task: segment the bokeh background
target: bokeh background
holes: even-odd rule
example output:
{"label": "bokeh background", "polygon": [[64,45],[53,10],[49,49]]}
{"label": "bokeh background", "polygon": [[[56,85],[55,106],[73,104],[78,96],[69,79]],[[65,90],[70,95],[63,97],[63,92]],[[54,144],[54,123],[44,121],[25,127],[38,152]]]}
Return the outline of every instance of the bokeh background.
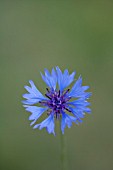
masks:
{"label": "bokeh background", "polygon": [[86,115],[83,123],[79,126],[74,125],[71,129],[66,128],[65,133],[67,137],[67,144],[69,168],[71,170],[79,169],[80,170],[113,170],[113,0],[94,0],[96,1],[84,0],[79,1],[77,0],[66,1],[60,0],[0,0],[0,170],[43,170],[48,169],[61,170],[60,151],[60,137],[59,132],[56,128],[57,134],[56,138],[52,135],[48,135],[45,130],[33,130],[29,125],[30,122],[28,121],[29,113],[24,110],[21,103],[23,92],[25,94],[24,85],[28,84],[28,80],[32,79],[40,90],[44,93],[46,87],[40,76],[40,71],[43,71],[45,67],[51,70],[51,68],[58,65],[62,70],[67,68],[71,71],[76,70],[77,72],[76,78],[81,74],[83,77],[83,85],[90,85],[90,90],[93,94],[90,101],[91,103],[92,115]]}

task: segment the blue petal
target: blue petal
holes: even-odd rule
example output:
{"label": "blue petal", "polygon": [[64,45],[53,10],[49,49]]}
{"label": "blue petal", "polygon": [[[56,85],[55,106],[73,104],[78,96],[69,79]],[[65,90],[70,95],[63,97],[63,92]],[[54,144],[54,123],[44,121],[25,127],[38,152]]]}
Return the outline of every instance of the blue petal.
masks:
{"label": "blue petal", "polygon": [[56,67],[57,75],[58,83],[60,91],[63,91],[63,86],[62,81],[63,83],[63,77],[62,72],[59,67]]}
{"label": "blue petal", "polygon": [[68,128],[70,128],[72,126],[72,122],[78,123],[75,121],[77,120],[76,117],[75,117],[68,115],[64,112],[62,112],[62,117],[61,124],[61,128],[62,134],[64,134],[64,130],[67,124]]}
{"label": "blue petal", "polygon": [[52,113],[47,117],[49,118],[47,118],[39,124],[37,124],[33,127],[34,129],[39,128],[41,131],[42,128],[46,128],[46,129],[50,135],[50,133],[53,133],[55,136],[54,127],[55,127],[54,120],[54,115]]}
{"label": "blue petal", "polygon": [[70,76],[68,70],[66,69],[63,74],[62,72],[58,66],[56,68],[57,73],[58,81],[59,88],[61,92],[68,86],[73,82],[75,74],[75,72],[73,72]]}
{"label": "blue petal", "polygon": [[40,99],[29,99],[27,100],[23,100],[22,103],[28,105],[32,105],[37,103],[42,100]]}
{"label": "blue petal", "polygon": [[35,120],[29,125],[33,125],[43,113],[44,112],[48,109],[47,108],[43,108],[35,106],[29,106],[25,105],[24,107],[26,107],[26,111],[33,113],[29,116],[29,120]]}
{"label": "blue petal", "polygon": [[74,108],[70,107],[69,108],[74,115],[81,124],[82,122],[81,118],[84,118],[85,112],[90,113],[91,113],[91,109],[90,109],[86,107],[78,107]]}
{"label": "blue petal", "polygon": [[72,105],[76,107],[81,107],[90,105],[91,104],[84,99],[85,98],[81,98],[70,102],[67,103],[71,105]]}
{"label": "blue petal", "polygon": [[80,76],[73,86],[69,93],[67,94],[71,97],[75,97],[76,98],[80,97],[86,99],[88,99],[91,95],[93,93],[87,92],[84,91],[86,90],[90,87],[88,86],[82,86],[82,80],[81,76]]}
{"label": "blue petal", "polygon": [[45,76],[41,73],[42,78],[43,80],[49,87],[54,89],[55,91],[57,82],[57,76],[55,71],[53,67],[51,75],[47,69],[45,69]]}
{"label": "blue petal", "polygon": [[30,93],[28,94],[24,94],[23,97],[28,100],[25,101],[21,101],[25,104],[29,104],[30,105],[35,104],[42,100],[46,100],[46,99],[40,92],[36,87],[34,84],[34,83],[31,79],[29,82],[31,86],[32,87],[26,86],[25,85],[25,89]]}
{"label": "blue petal", "polygon": [[[65,70],[63,76],[63,83],[62,81],[63,85],[63,91],[64,89],[65,88],[71,84],[73,82],[74,78],[74,77],[76,73],[74,71],[70,76],[68,72],[68,71]],[[67,71],[67,75],[66,73]]]}
{"label": "blue petal", "polygon": [[90,92],[85,92],[80,96],[86,99],[90,99],[88,98],[93,94]]}
{"label": "blue petal", "polygon": [[82,109],[75,107],[77,108],[70,107],[69,108],[74,115],[75,117],[76,115],[77,119],[79,118],[83,118],[84,117],[84,113]]}
{"label": "blue petal", "polygon": [[55,86],[56,89],[57,78],[57,75],[55,70],[54,69],[53,67],[51,74],[52,75]]}
{"label": "blue petal", "polygon": [[83,78],[79,77],[75,84],[73,86],[69,94],[69,96],[71,96],[75,95],[75,92],[76,94],[78,90],[80,90],[82,83],[82,79]]}

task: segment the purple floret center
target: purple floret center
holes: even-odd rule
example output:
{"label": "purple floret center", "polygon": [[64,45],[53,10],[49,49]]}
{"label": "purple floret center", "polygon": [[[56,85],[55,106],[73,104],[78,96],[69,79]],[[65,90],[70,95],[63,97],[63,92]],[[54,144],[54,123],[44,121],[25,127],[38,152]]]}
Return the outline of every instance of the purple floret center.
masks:
{"label": "purple floret center", "polygon": [[39,102],[44,106],[48,106],[49,109],[48,110],[50,115],[51,112],[55,114],[53,115],[57,116],[55,117],[59,119],[59,118],[62,113],[62,111],[66,111],[66,110],[70,112],[72,112],[68,109],[68,105],[67,102],[72,98],[67,95],[69,91],[69,89],[67,90],[63,93],[61,93],[60,89],[59,91],[55,90],[56,91],[52,90],[49,90],[47,87],[47,93],[44,95],[49,99],[45,101],[44,101]]}

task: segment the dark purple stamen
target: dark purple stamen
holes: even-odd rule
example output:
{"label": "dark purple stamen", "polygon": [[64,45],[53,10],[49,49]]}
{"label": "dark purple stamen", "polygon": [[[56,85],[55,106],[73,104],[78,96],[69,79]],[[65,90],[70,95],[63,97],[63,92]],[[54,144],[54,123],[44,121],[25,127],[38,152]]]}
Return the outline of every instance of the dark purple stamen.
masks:
{"label": "dark purple stamen", "polygon": [[50,92],[48,88],[45,89],[49,92]]}
{"label": "dark purple stamen", "polygon": [[59,89],[58,96],[59,98],[60,96],[60,91]]}
{"label": "dark purple stamen", "polygon": [[67,110],[69,112],[71,112],[71,110],[67,108],[64,109]]}
{"label": "dark purple stamen", "polygon": [[70,89],[67,89],[63,95],[64,96],[68,93]]}
{"label": "dark purple stamen", "polygon": [[45,95],[46,97],[50,99],[52,98],[46,94]]}

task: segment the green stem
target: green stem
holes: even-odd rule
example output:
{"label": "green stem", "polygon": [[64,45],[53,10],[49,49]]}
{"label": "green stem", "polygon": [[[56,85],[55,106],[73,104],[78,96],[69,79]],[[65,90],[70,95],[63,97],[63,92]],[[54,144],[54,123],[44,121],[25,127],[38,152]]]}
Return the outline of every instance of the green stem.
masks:
{"label": "green stem", "polygon": [[67,151],[67,144],[66,135],[62,135],[62,133],[60,134],[61,142],[61,158],[62,170],[68,170],[68,164]]}

